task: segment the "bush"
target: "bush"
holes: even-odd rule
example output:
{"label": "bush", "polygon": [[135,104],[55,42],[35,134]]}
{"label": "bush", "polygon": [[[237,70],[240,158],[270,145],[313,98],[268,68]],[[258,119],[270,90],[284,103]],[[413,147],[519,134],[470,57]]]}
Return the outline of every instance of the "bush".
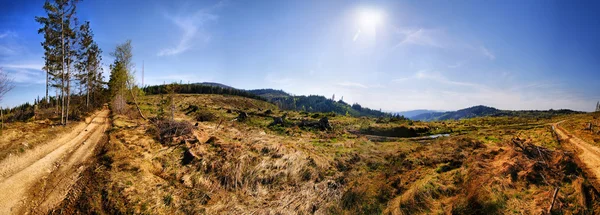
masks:
{"label": "bush", "polygon": [[191,135],[193,130],[193,126],[189,122],[185,121],[176,121],[168,119],[162,120],[155,120],[155,124],[157,128],[159,141],[164,144],[165,143],[169,143],[176,142],[179,140],[185,139]]}
{"label": "bush", "polygon": [[205,110],[199,110],[201,111],[197,111],[196,116],[196,120],[201,122],[212,121],[216,119],[216,118],[215,114],[209,111]]}

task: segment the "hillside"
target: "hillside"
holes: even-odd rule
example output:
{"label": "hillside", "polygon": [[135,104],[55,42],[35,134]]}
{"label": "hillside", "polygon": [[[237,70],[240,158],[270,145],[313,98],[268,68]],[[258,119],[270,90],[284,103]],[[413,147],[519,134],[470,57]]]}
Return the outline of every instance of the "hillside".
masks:
{"label": "hillside", "polygon": [[266,89],[256,89],[254,90],[248,90],[248,92],[270,100],[270,99],[286,97],[290,97],[291,95],[287,93],[282,90]]}
{"label": "hillside", "polygon": [[311,112],[333,112],[337,114],[359,116],[379,117],[388,116],[389,114],[380,111],[362,107],[361,105],[357,104],[350,105],[341,100],[337,101],[332,100],[323,96],[313,95],[306,96],[302,95],[301,96],[291,95],[281,90],[267,89],[260,89],[256,90],[249,90],[248,92],[252,93],[266,99],[275,104],[280,108],[286,110],[291,110]]}
{"label": "hillside", "polygon": [[523,110],[517,111],[505,110],[501,110],[491,107],[479,105],[455,111],[441,112],[437,112],[420,114],[410,118],[413,120],[429,121],[442,120],[455,120],[469,118],[482,117],[487,116],[498,117],[502,116],[511,117],[526,117],[543,118],[547,118],[558,115],[580,113],[580,112],[569,110],[564,109],[558,110],[550,110],[546,111],[536,110]]}
{"label": "hillside", "polygon": [[253,99],[257,99],[270,102],[285,110],[291,110],[311,112],[332,112],[336,114],[358,116],[381,117],[387,116],[390,114],[376,110],[365,108],[358,104],[350,105],[342,101],[334,101],[323,96],[312,95],[308,96],[297,96],[291,95],[281,90],[266,89],[246,90],[237,89],[226,85],[215,83],[205,83],[195,84],[177,84],[165,85],[147,86],[142,89],[147,95],[166,94],[168,93],[167,87],[171,87],[174,93],[191,94],[215,94],[240,96]]}
{"label": "hillside", "polygon": [[193,83],[191,84],[198,85],[208,86],[215,87],[219,87],[227,89],[231,88],[232,89],[236,89],[232,87],[224,84],[213,82],[202,82],[200,83]]}
{"label": "hillside", "polygon": [[[572,153],[567,153],[556,140],[547,123],[564,119],[559,117],[547,119],[497,117],[492,120],[474,117],[465,121],[425,122],[382,120],[372,118],[281,110],[269,102],[237,96],[208,94],[204,95],[183,94],[166,100],[175,102],[174,122],[170,119],[171,114],[164,115],[164,98],[158,95],[140,97],[141,110],[149,121],[139,118],[132,105],[124,114],[114,114],[108,140],[98,155],[99,162],[89,169],[74,190],[81,190],[81,195],[69,194],[70,201],[64,201],[60,208],[73,213],[94,214],[303,214],[539,214],[545,212],[552,200],[552,193],[557,187],[561,190],[554,206],[555,210],[570,214],[576,214],[600,212],[599,197],[575,163]],[[451,135],[435,139],[397,138],[413,132],[417,135],[445,132]],[[288,117],[278,122],[275,118],[283,115]],[[325,125],[320,123],[325,116],[328,120]]]}

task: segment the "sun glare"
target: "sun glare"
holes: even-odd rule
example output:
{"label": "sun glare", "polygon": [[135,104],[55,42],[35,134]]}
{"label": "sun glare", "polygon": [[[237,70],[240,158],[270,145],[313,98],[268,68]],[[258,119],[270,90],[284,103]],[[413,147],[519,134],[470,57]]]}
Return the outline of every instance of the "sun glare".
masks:
{"label": "sun glare", "polygon": [[358,24],[359,24],[361,28],[374,28],[381,24],[383,21],[383,16],[381,12],[377,10],[373,9],[361,9],[363,10],[359,10],[357,16],[358,20]]}

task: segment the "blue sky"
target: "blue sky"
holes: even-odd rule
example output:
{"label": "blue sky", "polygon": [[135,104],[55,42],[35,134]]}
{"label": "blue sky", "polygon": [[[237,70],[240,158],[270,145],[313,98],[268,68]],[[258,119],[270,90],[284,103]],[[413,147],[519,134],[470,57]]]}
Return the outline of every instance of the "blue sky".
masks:
{"label": "blue sky", "polygon": [[[164,82],[217,82],[244,89],[267,88],[281,89],[297,95],[319,94],[329,97],[334,94],[350,103],[356,102],[371,108],[398,111],[417,109],[453,110],[481,104],[504,109],[550,109],[567,108],[591,112],[600,96],[600,6],[597,1],[392,1],[155,1],[87,1],[79,3],[78,18],[89,21],[104,55],[105,77],[112,59],[109,55],[116,45],[128,39],[132,40],[138,80],[140,84],[142,61],[145,66],[145,84],[160,84]],[[21,1],[0,0],[0,66],[15,79],[16,86],[0,104],[14,106],[45,94],[45,74],[40,70],[43,64],[42,35],[37,34],[38,25],[33,18],[44,14],[41,0]]]}

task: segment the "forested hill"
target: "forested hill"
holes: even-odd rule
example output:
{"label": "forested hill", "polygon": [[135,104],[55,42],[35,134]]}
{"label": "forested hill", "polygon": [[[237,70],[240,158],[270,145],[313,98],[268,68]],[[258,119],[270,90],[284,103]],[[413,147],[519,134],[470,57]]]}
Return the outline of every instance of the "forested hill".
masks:
{"label": "forested hill", "polygon": [[266,89],[257,89],[253,90],[248,90],[248,92],[262,97],[268,99],[278,98],[285,97],[290,97],[291,95],[287,93],[282,90]]}
{"label": "forested hill", "polygon": [[175,93],[190,94],[214,94],[233,95],[268,101],[277,105],[280,109],[313,112],[332,112],[343,115],[378,117],[390,116],[391,114],[363,107],[358,104],[350,105],[340,100],[336,101],[320,96],[315,95],[305,96],[299,96],[291,95],[281,90],[267,89],[243,90],[216,83],[196,83],[192,84],[177,84],[149,86],[142,89],[147,94],[167,94],[170,86]]}
{"label": "forested hill", "polygon": [[291,95],[281,90],[267,89],[259,89],[247,91],[262,97],[275,104],[282,109],[287,110],[292,110],[312,112],[333,112],[344,115],[346,114],[354,116],[360,116],[379,117],[390,116],[390,114],[364,107],[358,104],[350,105],[341,100],[337,101],[321,96],[316,95],[300,96]]}
{"label": "forested hill", "polygon": [[160,94],[165,94],[170,92],[168,91],[173,91],[174,93],[187,94],[210,94],[233,95],[239,96],[266,101],[268,100],[264,98],[249,92],[245,90],[236,89],[231,87],[221,87],[227,85],[224,85],[213,83],[208,84],[204,83],[195,83],[193,84],[171,84],[163,85],[147,86],[142,89],[145,93],[149,95]]}
{"label": "forested hill", "polygon": [[411,117],[412,120],[430,121],[441,120],[456,120],[466,118],[470,118],[488,116],[503,116],[526,117],[530,117],[545,118],[557,115],[577,113],[580,112],[565,109],[557,110],[549,110],[545,111],[539,110],[523,110],[519,111],[503,110],[496,109],[496,108],[479,105],[455,111],[442,112],[426,113]]}

